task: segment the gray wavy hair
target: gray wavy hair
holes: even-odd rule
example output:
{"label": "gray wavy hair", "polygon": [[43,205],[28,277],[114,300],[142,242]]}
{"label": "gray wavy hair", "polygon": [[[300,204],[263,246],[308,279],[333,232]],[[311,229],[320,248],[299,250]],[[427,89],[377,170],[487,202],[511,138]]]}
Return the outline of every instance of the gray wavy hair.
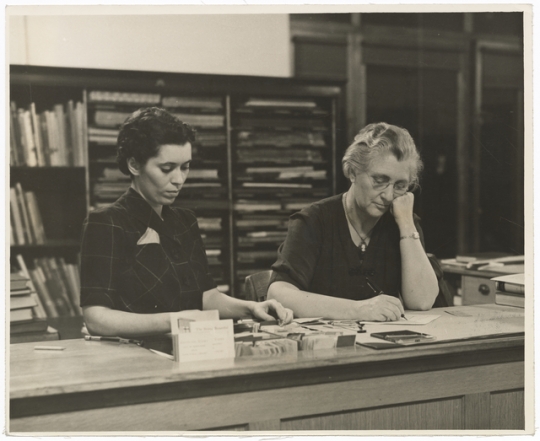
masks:
{"label": "gray wavy hair", "polygon": [[423,168],[423,164],[413,139],[407,130],[397,126],[382,122],[368,124],[356,135],[353,142],[347,149],[342,160],[342,167],[344,175],[349,179],[356,175],[356,171],[367,172],[371,167],[374,160],[391,153],[399,161],[412,160],[414,165],[411,170],[411,191],[419,187],[419,175]]}

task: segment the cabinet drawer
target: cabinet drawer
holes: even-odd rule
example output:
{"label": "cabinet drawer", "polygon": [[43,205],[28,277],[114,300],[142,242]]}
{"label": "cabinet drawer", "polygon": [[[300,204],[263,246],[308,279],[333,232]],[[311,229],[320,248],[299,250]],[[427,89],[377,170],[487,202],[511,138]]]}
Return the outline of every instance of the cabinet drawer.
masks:
{"label": "cabinet drawer", "polygon": [[466,276],[462,276],[462,291],[463,305],[495,303],[495,299],[496,283],[489,279],[480,277]]}

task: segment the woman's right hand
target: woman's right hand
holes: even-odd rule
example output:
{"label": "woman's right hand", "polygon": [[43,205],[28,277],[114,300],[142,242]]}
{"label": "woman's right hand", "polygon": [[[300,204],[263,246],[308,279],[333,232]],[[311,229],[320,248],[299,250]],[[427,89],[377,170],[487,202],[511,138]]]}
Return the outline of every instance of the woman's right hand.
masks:
{"label": "woman's right hand", "polygon": [[398,298],[384,294],[381,294],[377,296],[366,300],[357,301],[356,316],[356,320],[375,321],[383,322],[388,321],[395,321],[399,320],[404,312],[403,306],[401,302]]}

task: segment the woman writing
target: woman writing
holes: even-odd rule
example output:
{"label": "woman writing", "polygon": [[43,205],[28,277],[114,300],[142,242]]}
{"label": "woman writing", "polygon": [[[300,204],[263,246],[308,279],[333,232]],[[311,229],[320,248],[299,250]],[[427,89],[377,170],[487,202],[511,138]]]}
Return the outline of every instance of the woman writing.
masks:
{"label": "woman writing", "polygon": [[91,333],[101,335],[132,336],[170,332],[170,312],[193,309],[217,309],[221,318],[250,318],[269,320],[276,318],[283,323],[290,323],[293,313],[274,300],[257,303],[232,298],[219,292],[209,272],[205,252],[195,216],[191,211],[170,206],[178,195],[187,177],[192,157],[191,152],[195,134],[194,130],[164,110],[153,107],[137,111],[126,120],[119,132],[117,158],[120,170],[131,177],[131,188],[111,206],[93,211],[85,222],[81,254],[81,304],[87,328]]}
{"label": "woman writing", "polygon": [[274,265],[268,295],[294,311],[295,316],[378,321],[397,321],[404,313],[404,308],[415,310],[426,310],[432,307],[439,290],[437,278],[424,249],[422,232],[417,218],[413,213],[414,195],[410,191],[418,185],[418,175],[423,165],[410,134],[404,129],[384,123],[374,123],[362,129],[346,152],[342,161],[343,171],[351,184],[348,192],[318,202],[291,216],[287,238],[278,251],[278,259]]}

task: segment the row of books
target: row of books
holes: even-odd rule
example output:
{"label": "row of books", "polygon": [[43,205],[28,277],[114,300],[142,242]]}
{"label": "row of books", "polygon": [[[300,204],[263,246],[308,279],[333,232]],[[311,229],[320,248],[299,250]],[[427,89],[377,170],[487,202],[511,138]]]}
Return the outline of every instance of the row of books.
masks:
{"label": "row of books", "polygon": [[10,190],[10,243],[13,245],[25,245],[44,244],[46,241],[46,236],[36,196],[34,192],[30,191],[24,191],[20,183],[16,183]]}
{"label": "row of books", "polygon": [[92,103],[112,103],[132,105],[161,105],[165,107],[195,108],[204,109],[221,110],[223,106],[221,97],[189,97],[167,96],[162,98],[160,94],[152,93],[109,91],[94,90],[89,92],[88,97],[88,101]]}
{"label": "row of books", "polygon": [[10,142],[11,164],[15,166],[41,167],[48,166],[85,166],[87,162],[87,147],[86,136],[87,119],[86,106],[81,102],[74,103],[71,99],[66,105],[56,104],[52,109],[37,113],[35,103],[31,103],[27,109],[17,108],[16,102],[11,102],[10,123]]}
{"label": "row of books", "polygon": [[[115,146],[117,144],[117,140],[119,133],[119,128],[109,128],[90,126],[88,129],[88,141],[101,145]],[[196,134],[194,145],[198,147],[220,147],[226,145],[226,134],[222,131],[210,131],[198,130]]]}
{"label": "row of books", "polygon": [[[195,127],[210,128],[223,128],[225,125],[225,116],[221,114],[207,114],[185,113],[179,113],[173,112],[172,114],[182,121]],[[126,112],[117,110],[111,110],[97,109],[93,115],[93,124],[99,127],[108,128],[117,128],[133,113],[130,111]]]}
{"label": "row of books", "polygon": [[[322,180],[327,179],[327,170],[321,169],[317,169],[312,165],[305,166],[283,167],[246,167],[243,172],[236,174],[236,180],[241,181],[267,181],[268,185],[273,185],[277,181],[291,181]],[[251,186],[249,184],[244,186]]]}
{"label": "row of books", "polygon": [[53,318],[63,316],[78,316],[82,314],[80,306],[80,284],[79,271],[77,265],[65,262],[64,258],[50,257],[33,258],[33,267],[28,267],[27,271],[35,288],[42,306],[47,318]]}
{"label": "row of books", "polygon": [[298,211],[313,203],[318,201],[315,199],[301,198],[303,199],[266,200],[238,199],[233,205],[235,211],[244,212],[271,211]]}
{"label": "row of books", "polygon": [[320,132],[298,131],[284,131],[280,132],[272,131],[244,131],[237,131],[236,140],[236,146],[241,148],[258,147],[267,147],[271,146],[280,148],[307,147],[323,148],[327,146],[323,134]]}
{"label": "row of books", "polygon": [[269,115],[262,118],[257,115],[237,115],[237,120],[236,127],[240,130],[261,130],[265,131],[272,130],[294,130],[326,132],[328,129],[323,118],[291,118],[286,115],[278,115],[280,116]]}
{"label": "row of books", "polygon": [[259,148],[255,149],[245,148],[240,148],[236,150],[236,158],[239,163],[256,163],[267,162],[283,164],[293,164],[299,162],[319,163],[324,163],[324,159],[321,151],[310,149],[299,149],[301,148],[283,150],[272,148]]}
{"label": "row of books", "polygon": [[520,273],[516,274],[512,274],[496,277],[492,279],[496,282],[495,302],[500,305],[512,306],[524,308],[525,304],[525,280],[524,273]]}

